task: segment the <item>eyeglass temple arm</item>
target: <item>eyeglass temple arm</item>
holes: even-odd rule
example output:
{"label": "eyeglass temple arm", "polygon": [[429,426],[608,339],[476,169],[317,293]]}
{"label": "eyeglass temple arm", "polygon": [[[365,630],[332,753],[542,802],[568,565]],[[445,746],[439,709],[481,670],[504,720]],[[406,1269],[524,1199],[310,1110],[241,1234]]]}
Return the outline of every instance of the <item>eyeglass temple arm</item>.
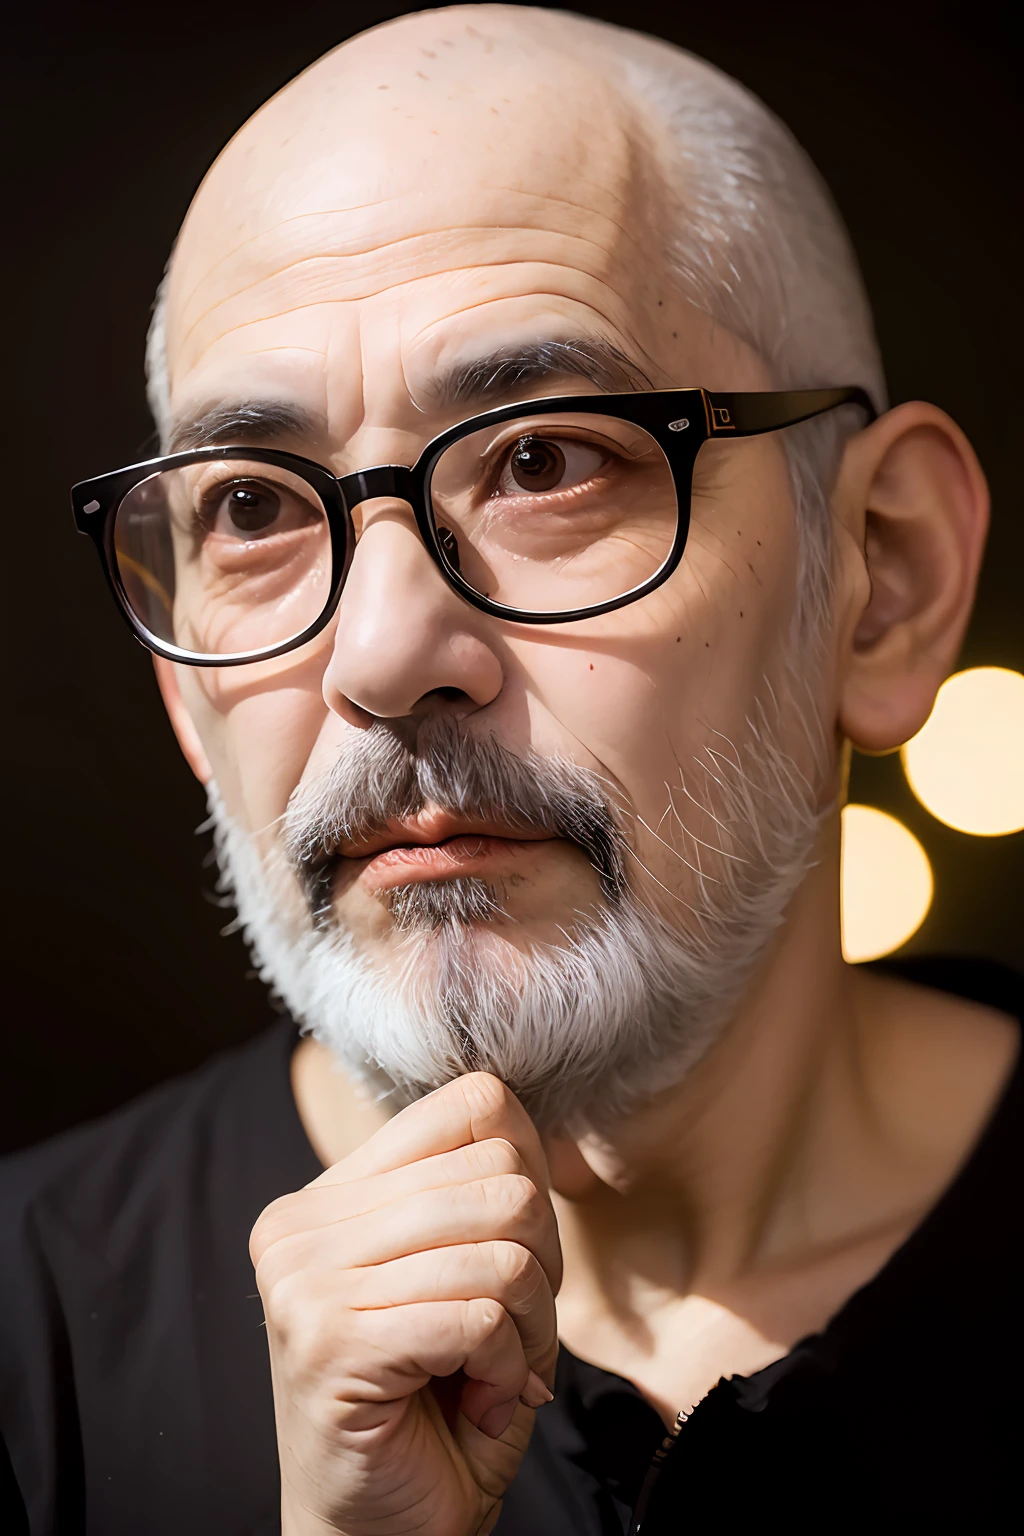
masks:
{"label": "eyeglass temple arm", "polygon": [[853,386],[829,389],[776,392],[703,392],[709,437],[750,436],[797,424],[845,404],[855,404],[864,409],[869,423],[875,420],[877,414],[869,396],[861,387]]}

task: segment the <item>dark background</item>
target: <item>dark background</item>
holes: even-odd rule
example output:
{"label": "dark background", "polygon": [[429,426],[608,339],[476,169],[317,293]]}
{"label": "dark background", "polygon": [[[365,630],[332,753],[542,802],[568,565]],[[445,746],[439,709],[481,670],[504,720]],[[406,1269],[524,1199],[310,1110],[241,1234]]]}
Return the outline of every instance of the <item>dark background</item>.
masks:
{"label": "dark background", "polygon": [[[93,551],[73,534],[67,492],[72,481],[138,458],[152,431],[143,400],[142,352],[150,302],[177,227],[208,164],[247,115],[305,65],[349,34],[410,7],[372,4],[186,4],[158,6],[21,7],[3,57],[9,221],[2,250],[5,346],[6,675],[13,700],[5,762],[9,857],[6,885],[8,1023],[0,1104],[0,1142],[13,1147],[103,1110],[266,1024],[270,1006],[238,939],[218,936],[226,916],[211,903],[206,840],[193,835],[205,807],[163,717],[147,654],[132,641],[104,591]],[[732,2],[581,5],[581,9],[674,39],[740,78],[789,123],[827,178],[851,229],[875,309],[894,402],[923,395],[949,410],[975,443],[994,490],[994,524],[977,609],[961,663],[1024,667],[1024,539],[1019,476],[1020,113],[1008,5]],[[856,761],[852,796],[895,812],[923,841],[937,874],[934,907],[907,950],[970,952],[1021,962],[1020,898],[1024,837],[973,839],[941,826],[913,800],[896,757]]]}

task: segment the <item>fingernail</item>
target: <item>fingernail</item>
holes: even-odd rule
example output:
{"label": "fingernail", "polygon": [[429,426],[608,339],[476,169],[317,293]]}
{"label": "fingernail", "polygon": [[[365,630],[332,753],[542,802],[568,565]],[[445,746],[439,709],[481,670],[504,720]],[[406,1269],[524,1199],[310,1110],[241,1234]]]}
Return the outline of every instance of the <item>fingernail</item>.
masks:
{"label": "fingernail", "polygon": [[493,1406],[484,1413],[478,1422],[479,1429],[489,1437],[493,1439],[499,1439],[509,1426],[521,1399],[515,1398]]}
{"label": "fingernail", "polygon": [[519,1399],[527,1408],[536,1409],[553,1400],[553,1394],[535,1372],[531,1371],[525,1388]]}

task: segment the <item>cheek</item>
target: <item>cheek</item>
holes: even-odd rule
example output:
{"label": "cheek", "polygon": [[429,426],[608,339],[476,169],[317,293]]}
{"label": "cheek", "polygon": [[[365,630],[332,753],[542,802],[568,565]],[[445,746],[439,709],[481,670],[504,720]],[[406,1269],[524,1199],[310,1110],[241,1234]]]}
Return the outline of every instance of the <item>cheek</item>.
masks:
{"label": "cheek", "polygon": [[328,715],[322,696],[322,662],[293,663],[287,658],[255,668],[190,670],[182,685],[184,699],[207,753],[216,783],[229,814],[253,833],[269,826],[282,814],[314,748]]}
{"label": "cheek", "polygon": [[738,557],[716,540],[714,549],[696,552],[664,588],[634,608],[615,613],[568,637],[525,642],[518,648],[520,663],[539,708],[530,734],[540,752],[563,750],[614,779],[642,819],[655,826],[665,808],[668,784],[678,784],[682,767],[710,746],[721,748],[744,737],[747,717],[786,633],[793,608],[793,583],[789,549],[760,560],[755,534],[751,534],[753,560]]}

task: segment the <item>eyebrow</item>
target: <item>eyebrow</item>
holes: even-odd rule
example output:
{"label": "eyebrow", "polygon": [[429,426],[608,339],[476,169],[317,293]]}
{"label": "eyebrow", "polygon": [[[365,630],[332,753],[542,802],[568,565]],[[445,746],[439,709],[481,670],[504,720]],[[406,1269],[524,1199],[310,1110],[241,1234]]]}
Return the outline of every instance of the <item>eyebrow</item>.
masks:
{"label": "eyebrow", "polygon": [[[641,366],[620,349],[602,339],[582,337],[568,340],[551,340],[499,348],[485,355],[460,362],[430,380],[423,394],[435,410],[443,411],[458,407],[480,410],[501,403],[528,385],[542,385],[558,379],[577,378],[604,392],[647,390],[655,388]],[[327,436],[327,423],[321,415],[289,401],[252,399],[212,405],[178,420],[170,430],[166,453],[182,452],[209,446],[267,443],[286,437],[322,442]]]}
{"label": "eyebrow", "polygon": [[169,434],[167,452],[171,453],[234,443],[263,443],[285,437],[314,438],[326,435],[326,423],[320,415],[296,404],[275,400],[246,400],[211,406],[174,424]]}
{"label": "eyebrow", "polygon": [[653,385],[641,366],[613,344],[598,338],[581,337],[567,340],[552,340],[500,348],[485,356],[458,363],[428,383],[426,394],[437,407],[468,406],[483,407],[498,403],[523,386],[559,378],[579,378],[606,392],[652,389]]}

